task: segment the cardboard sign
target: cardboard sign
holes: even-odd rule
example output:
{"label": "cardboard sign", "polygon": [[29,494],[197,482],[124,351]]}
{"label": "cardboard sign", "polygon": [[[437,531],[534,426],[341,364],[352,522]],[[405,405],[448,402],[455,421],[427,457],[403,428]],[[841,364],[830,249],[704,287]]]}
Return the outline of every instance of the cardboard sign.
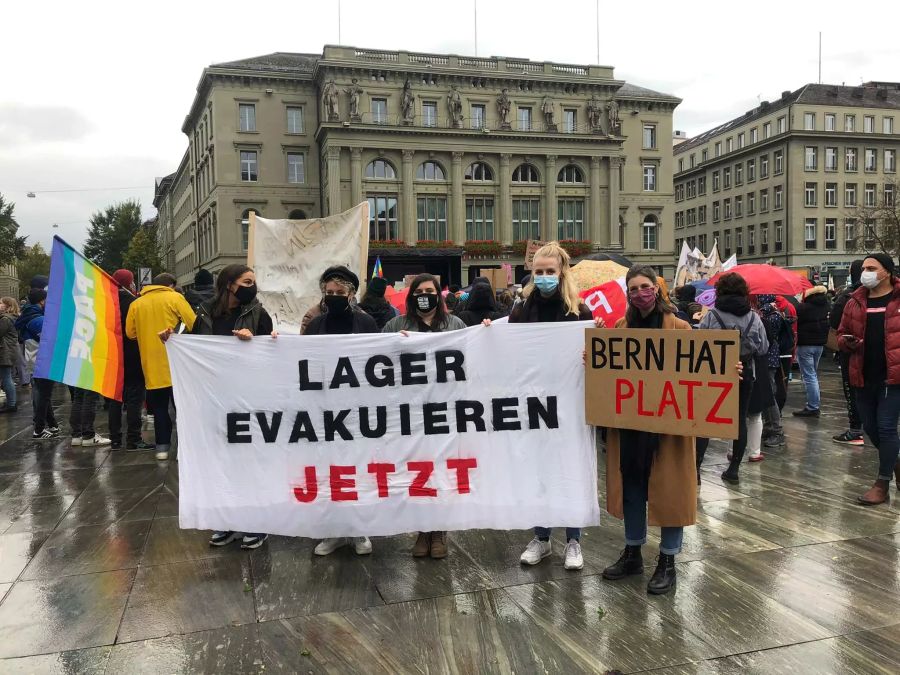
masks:
{"label": "cardboard sign", "polygon": [[594,425],[684,436],[730,439],[738,438],[738,377],[736,366],[740,359],[739,331],[711,330],[616,329],[591,329],[586,332],[586,357],[585,406],[587,422]]}
{"label": "cardboard sign", "polygon": [[536,252],[545,245],[545,242],[534,240],[528,240],[526,247],[524,269],[530,271],[533,267],[533,260]]}

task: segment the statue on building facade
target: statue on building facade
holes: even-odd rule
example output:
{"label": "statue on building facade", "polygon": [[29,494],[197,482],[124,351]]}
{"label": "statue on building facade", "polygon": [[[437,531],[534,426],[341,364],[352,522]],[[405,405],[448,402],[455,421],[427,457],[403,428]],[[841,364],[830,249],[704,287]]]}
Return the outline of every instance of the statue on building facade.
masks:
{"label": "statue on building facade", "polygon": [[415,112],[415,98],[412,93],[410,80],[407,78],[405,82],[401,97],[401,115],[403,123],[407,125],[412,124]]}
{"label": "statue on building facade", "polygon": [[323,93],[323,101],[325,112],[326,121],[336,121],[339,119],[338,104],[338,91],[333,78],[325,86]]}
{"label": "statue on building facade", "polygon": [[507,130],[511,129],[511,125],[509,121],[509,116],[511,109],[511,102],[508,93],[508,89],[504,88],[497,99],[497,105],[500,122],[500,128]]}
{"label": "statue on building facade", "polygon": [[549,96],[545,96],[542,101],[541,106],[541,110],[544,116],[545,124],[548,131],[556,131],[557,129],[554,119],[555,114],[553,101]]}
{"label": "statue on building facade", "polygon": [[603,110],[603,105],[594,92],[587,104],[587,110],[590,127],[593,133],[602,132],[601,121]]}
{"label": "statue on building facade", "polygon": [[353,77],[350,88],[344,90],[349,95],[350,109],[350,115],[351,121],[361,121],[360,108],[360,101],[364,90],[360,87],[356,78]]}
{"label": "statue on building facade", "polygon": [[463,116],[461,95],[459,93],[457,85],[451,85],[451,91],[448,95],[447,100],[450,117],[455,128],[461,128]]}
{"label": "statue on building facade", "polygon": [[607,132],[611,136],[618,133],[620,129],[619,106],[617,102],[613,99],[607,103],[606,107],[608,116],[608,122],[609,126]]}

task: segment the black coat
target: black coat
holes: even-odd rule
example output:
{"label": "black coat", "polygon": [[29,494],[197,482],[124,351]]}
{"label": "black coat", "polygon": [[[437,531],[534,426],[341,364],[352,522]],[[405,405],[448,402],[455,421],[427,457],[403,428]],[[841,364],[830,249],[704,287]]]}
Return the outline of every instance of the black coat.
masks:
{"label": "black coat", "polygon": [[583,302],[579,304],[578,315],[568,313],[562,298],[558,291],[546,298],[541,295],[539,291],[534,290],[524,302],[516,305],[509,315],[509,323],[554,322],[588,320],[592,319],[592,313]]}
{"label": "black coat", "polygon": [[127,313],[131,304],[136,298],[131,293],[121,287],[118,292],[122,330],[123,353],[124,363],[124,380],[128,383],[140,383],[144,380],[138,344],[136,340],[128,339],[125,328]]}
{"label": "black coat", "polygon": [[798,346],[821,346],[826,344],[829,330],[829,302],[824,287],[817,287],[823,290],[819,291],[815,288],[808,291],[806,296],[797,309],[798,317]]}
{"label": "black coat", "polygon": [[211,285],[197,285],[193,288],[189,289],[185,292],[185,298],[194,310],[196,311],[202,304],[212,300],[215,295],[215,287]]}
{"label": "black coat", "polygon": [[343,330],[335,330],[329,326],[327,319],[327,312],[313,318],[307,327],[303,334],[308,335],[345,334],[375,333],[380,332],[374,319],[364,311],[357,309],[353,309],[351,321],[341,325]]}

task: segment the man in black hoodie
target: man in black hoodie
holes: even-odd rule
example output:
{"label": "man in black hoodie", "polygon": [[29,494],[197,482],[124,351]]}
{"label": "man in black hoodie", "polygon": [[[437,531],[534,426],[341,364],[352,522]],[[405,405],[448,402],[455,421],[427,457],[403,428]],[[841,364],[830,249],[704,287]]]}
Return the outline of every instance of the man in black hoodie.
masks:
{"label": "man in black hoodie", "polygon": [[[850,352],[838,351],[844,394],[847,404],[849,423],[849,428],[841,434],[833,436],[833,440],[839,443],[860,446],[864,445],[862,423],[849,382],[849,372]],[[862,271],[863,260],[858,259],[851,262],[849,283],[836,297],[829,318],[830,327],[836,331],[840,325],[844,309],[850,297],[860,286],[860,279]]]}
{"label": "man in black hoodie", "polygon": [[797,311],[798,321],[797,358],[806,391],[806,404],[803,409],[792,411],[795,417],[820,417],[820,393],[817,372],[817,367],[827,340],[829,325],[828,318],[829,306],[826,286],[819,285],[809,289],[805,293]]}
{"label": "man in black hoodie", "polygon": [[130,306],[136,298],[134,294],[136,290],[133,274],[129,270],[119,269],[112,276],[119,286],[118,294],[120,306],[120,318],[122,326],[124,380],[122,402],[111,400],[108,410],[108,418],[112,449],[119,449],[123,446],[122,431],[122,414],[124,406],[126,417],[126,429],[125,448],[130,451],[151,450],[154,446],[143,441],[141,433],[141,413],[146,395],[144,378],[137,341],[128,338],[125,334],[126,317]]}
{"label": "man in black hoodie", "polygon": [[214,282],[213,275],[207,270],[201,268],[195,275],[193,287],[185,293],[185,298],[196,313],[202,304],[213,298],[215,294]]}

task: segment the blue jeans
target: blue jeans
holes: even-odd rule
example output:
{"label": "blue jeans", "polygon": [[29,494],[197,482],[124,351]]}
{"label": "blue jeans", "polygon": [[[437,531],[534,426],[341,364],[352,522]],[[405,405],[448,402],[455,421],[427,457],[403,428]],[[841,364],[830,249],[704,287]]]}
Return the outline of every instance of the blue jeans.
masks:
{"label": "blue jeans", "polygon": [[[648,489],[644,482],[625,479],[623,483],[623,503],[626,545],[637,546],[645,544],[647,540],[647,511]],[[674,555],[681,552],[683,537],[683,527],[661,527],[661,535],[660,552],[667,555]]]}
{"label": "blue jeans", "polygon": [[898,436],[898,419],[900,419],[900,385],[887,386],[882,385],[869,385],[863,388],[853,388],[859,414],[862,420],[863,428],[878,451],[879,461],[878,479],[890,481],[900,452],[900,436]]}
{"label": "blue jeans", "polygon": [[0,366],[0,386],[6,395],[6,399],[5,408],[11,408],[16,407],[17,403],[15,383],[13,381],[13,366]]}
{"label": "blue jeans", "polygon": [[823,352],[823,346],[802,345],[797,347],[797,358],[806,392],[806,408],[817,411],[820,407],[820,392],[817,374],[817,367],[821,356]]}
{"label": "blue jeans", "polygon": [[[542,541],[548,541],[551,534],[551,528],[535,527],[534,530],[535,537]],[[566,528],[566,541],[573,539],[580,542],[580,536],[581,532],[580,528]]]}

